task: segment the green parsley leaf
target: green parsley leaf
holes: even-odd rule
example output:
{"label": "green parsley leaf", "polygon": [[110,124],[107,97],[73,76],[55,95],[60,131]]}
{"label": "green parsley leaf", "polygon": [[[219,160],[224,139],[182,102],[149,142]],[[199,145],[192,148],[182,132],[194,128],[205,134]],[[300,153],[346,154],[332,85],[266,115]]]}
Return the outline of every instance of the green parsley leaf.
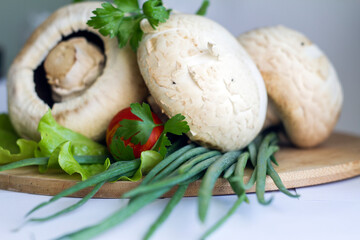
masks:
{"label": "green parsley leaf", "polygon": [[134,103],[130,105],[132,113],[140,119],[135,120],[125,119],[119,122],[120,126],[116,131],[110,145],[110,151],[116,160],[130,160],[135,158],[132,148],[129,145],[125,146],[124,140],[130,140],[131,143],[135,145],[139,144],[144,145],[148,140],[154,128],[160,126],[164,126],[164,129],[157,141],[151,149],[158,152],[163,156],[165,156],[167,151],[167,147],[171,145],[171,142],[165,134],[170,133],[177,135],[181,135],[188,132],[190,129],[183,115],[178,114],[171,118],[164,124],[155,124],[152,113],[149,105],[145,103],[142,104],[138,103]]}
{"label": "green parsley leaf", "polygon": [[143,4],[143,11],[145,16],[146,16],[150,23],[155,30],[157,25],[158,26],[160,22],[163,23],[169,18],[170,12],[172,10],[167,10],[163,5],[162,1],[160,0],[149,0]]}
{"label": "green parsley leaf", "polygon": [[171,142],[166,135],[167,134],[162,134],[159,139],[159,141],[158,139],[159,144],[156,143],[154,147],[159,146],[158,148],[159,148],[158,150],[160,154],[161,154],[164,158],[167,152],[167,148],[165,147],[171,146]]}
{"label": "green parsley leaf", "polygon": [[120,49],[121,48],[125,47],[129,41],[130,39],[130,45],[135,52],[138,47],[139,43],[142,39],[143,33],[140,27],[140,22],[143,18],[140,18],[136,20],[132,17],[125,17],[120,24],[119,27],[118,35],[117,36]]}
{"label": "green parsley leaf", "polygon": [[134,103],[130,105],[131,107],[131,112],[135,115],[141,119],[141,121],[135,120],[131,120],[125,119],[120,122],[121,127],[118,128],[117,133],[118,135],[123,137],[126,140],[130,138],[132,143],[136,145],[140,143],[142,146],[146,143],[150,136],[154,128],[159,125],[154,123],[154,122],[149,104],[143,103],[143,105],[138,103]]}
{"label": "green parsley leaf", "polygon": [[124,12],[135,12],[139,11],[139,7],[138,0],[114,0],[115,5],[121,10]]}
{"label": "green parsley leaf", "polygon": [[165,124],[164,128],[164,132],[168,132],[177,135],[183,135],[181,134],[186,133],[191,130],[190,129],[186,121],[184,116],[180,114],[178,114],[168,120]]}
{"label": "green parsley leaf", "polygon": [[144,34],[140,27],[140,24],[138,24],[134,26],[134,30],[132,36],[130,40],[130,45],[135,53],[138,48]]}
{"label": "green parsley leaf", "polygon": [[112,38],[119,35],[119,27],[122,21],[124,16],[124,12],[119,9],[114,7],[112,4],[108,3],[102,3],[102,8],[98,8],[92,13],[96,15],[92,17],[91,18],[87,23],[90,26],[96,29],[99,29],[99,32],[104,36],[109,36]]}
{"label": "green parsley leaf", "polygon": [[121,138],[121,136],[119,136],[117,132],[116,132],[109,147],[110,147],[110,152],[111,152],[113,157],[118,161],[132,160],[135,159],[134,153],[132,148],[129,146],[125,146],[124,142],[121,140],[118,141],[116,140]]}
{"label": "green parsley leaf", "polygon": [[166,122],[164,126],[164,129],[161,135],[156,143],[153,148],[154,150],[158,150],[162,156],[165,156],[167,152],[167,147],[171,145],[170,141],[166,135],[167,133],[171,133],[177,135],[183,135],[181,134],[186,133],[191,130],[190,129],[186,121],[184,116],[180,114],[177,114]]}
{"label": "green parsley leaf", "polygon": [[143,5],[143,9],[140,9],[139,4],[137,0],[114,0],[114,5],[110,3],[102,3],[102,8],[98,8],[93,11],[94,15],[87,23],[87,24],[95,29],[98,29],[103,36],[109,36],[112,38],[117,37],[120,49],[129,43],[133,50],[136,51],[143,36],[143,32],[140,27],[141,20],[147,18],[154,29],[161,23],[165,22],[169,18],[170,10],[167,10],[162,4],[162,0],[147,0]]}
{"label": "green parsley leaf", "polygon": [[210,4],[210,1],[208,0],[203,0],[202,4],[196,13],[198,15],[202,16],[206,15],[207,10]]}

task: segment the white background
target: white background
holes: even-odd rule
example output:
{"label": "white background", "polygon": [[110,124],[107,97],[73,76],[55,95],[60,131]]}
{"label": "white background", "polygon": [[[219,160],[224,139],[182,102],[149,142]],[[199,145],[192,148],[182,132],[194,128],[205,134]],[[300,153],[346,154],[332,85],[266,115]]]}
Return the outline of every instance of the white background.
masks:
{"label": "white background", "polygon": [[[336,129],[360,134],[360,78],[360,1],[346,0],[324,0],[320,1],[262,0],[213,0],[208,16],[224,25],[235,35],[252,28],[269,25],[282,24],[296,29],[304,33],[324,50],[332,61],[342,82],[345,98],[343,112]],[[302,196],[299,200],[289,198],[278,193],[268,193],[266,197],[275,196],[273,203],[265,208],[257,203],[254,193],[249,195],[251,205],[242,205],[231,219],[209,239],[359,239],[360,233],[359,225],[360,201],[360,177],[345,181],[295,190]],[[74,213],[45,224],[30,224],[15,234],[10,231],[22,222],[24,214],[38,203],[49,199],[49,197],[18,193],[0,190],[0,239],[52,239],[68,232],[97,222],[126,204],[126,200],[90,200],[88,204]],[[0,10],[0,45],[6,49],[6,67],[21,47],[31,29],[46,13],[68,1],[13,0],[2,3]],[[197,198],[187,198],[183,200],[153,239],[198,239],[200,235],[234,203],[235,196],[213,197],[207,223],[203,225],[197,220]],[[155,219],[168,200],[164,199],[151,204],[126,222],[97,239],[141,239],[147,228]],[[200,1],[191,0],[164,0],[171,8],[186,12],[194,12]],[[44,216],[71,204],[79,199],[66,198],[40,212],[38,216]],[[4,81],[0,81],[0,112],[6,111],[6,93]]]}

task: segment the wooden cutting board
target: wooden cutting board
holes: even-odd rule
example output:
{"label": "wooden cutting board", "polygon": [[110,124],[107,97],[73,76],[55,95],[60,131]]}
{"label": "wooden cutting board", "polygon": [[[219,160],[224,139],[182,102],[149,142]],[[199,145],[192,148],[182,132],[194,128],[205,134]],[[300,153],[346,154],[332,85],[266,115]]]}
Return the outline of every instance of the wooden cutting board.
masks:
{"label": "wooden cutting board", "polygon": [[[324,144],[312,149],[298,149],[284,146],[276,155],[279,165],[276,169],[287,188],[295,188],[320,184],[332,182],[349,178],[360,175],[360,137],[348,135],[340,133],[334,133]],[[17,169],[0,172],[0,189],[2,189],[19,192],[47,195],[54,195],[75,184],[79,179],[75,176],[71,176],[55,171],[50,171],[45,174],[40,174],[36,167],[27,167],[25,168]],[[125,192],[137,186],[139,183],[119,181],[114,183],[106,183],[95,196],[97,198],[118,198]],[[234,194],[227,181],[220,178],[217,182],[213,192],[214,195],[223,195]],[[196,196],[201,181],[196,181],[190,185],[185,196]],[[277,189],[270,178],[266,178],[266,190],[270,191]],[[82,197],[90,191],[90,187],[71,196],[76,197]],[[251,172],[247,171],[244,178],[247,181]],[[165,197],[171,196],[173,191],[166,194]],[[253,187],[249,192],[255,192]]]}

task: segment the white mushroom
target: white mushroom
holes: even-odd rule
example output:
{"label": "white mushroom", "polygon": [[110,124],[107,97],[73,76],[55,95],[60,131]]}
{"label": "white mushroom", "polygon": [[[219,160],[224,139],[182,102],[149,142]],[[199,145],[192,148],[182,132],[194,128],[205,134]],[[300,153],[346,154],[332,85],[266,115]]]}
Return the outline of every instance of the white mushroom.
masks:
{"label": "white mushroom", "polygon": [[14,127],[22,137],[38,139],[37,126],[40,119],[50,108],[55,119],[60,124],[93,139],[98,140],[104,136],[108,124],[113,116],[121,109],[127,107],[133,102],[142,101],[147,94],[147,90],[138,69],[135,53],[129,48],[119,49],[116,39],[105,38],[95,30],[87,26],[86,22],[90,19],[93,10],[101,6],[101,2],[87,2],[65,6],[53,13],[43,24],[36,29],[12,64],[8,74],[8,94],[9,114]]}
{"label": "white mushroom", "polygon": [[329,136],[337,121],[340,113],[343,99],[341,86],[334,68],[323,52],[307,38],[302,34],[293,30],[280,26],[272,27],[262,28],[245,33],[239,36],[238,40],[251,56],[257,65],[262,75],[265,82],[269,98],[269,105],[284,125],[287,135],[294,144],[300,147],[312,147],[322,142]]}
{"label": "white mushroom", "polygon": [[141,26],[145,33],[144,37],[138,49],[138,63],[146,84],[155,100],[165,114],[171,117],[178,113],[184,114],[191,129],[189,135],[190,139],[221,150],[226,151],[242,148],[255,138],[261,129],[265,118],[267,99],[264,83],[258,70],[252,60],[231,34],[220,25],[206,18],[194,15],[173,14],[166,23],[162,24],[155,30],[151,28],[146,20],[142,21]]}

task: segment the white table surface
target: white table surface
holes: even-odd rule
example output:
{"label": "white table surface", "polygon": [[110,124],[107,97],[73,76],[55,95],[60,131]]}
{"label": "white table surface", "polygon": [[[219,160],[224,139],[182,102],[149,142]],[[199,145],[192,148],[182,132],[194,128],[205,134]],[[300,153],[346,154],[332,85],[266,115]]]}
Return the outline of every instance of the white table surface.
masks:
{"label": "white table surface", "polygon": [[[248,194],[251,203],[241,205],[232,217],[217,231],[207,239],[356,239],[360,239],[360,176],[343,181],[293,190],[302,196],[298,199],[292,199],[278,192],[266,193],[266,198],[274,196],[273,202],[268,206],[263,206],[257,203],[255,194]],[[31,240],[52,239],[73,231],[96,223],[108,216],[113,212],[126,205],[127,199],[90,199],[86,205],[75,211],[64,216],[45,223],[31,223],[22,227],[20,231],[11,231],[18,227],[24,220],[25,213],[38,204],[49,199],[51,197],[0,190],[0,239],[13,240]],[[207,220],[204,224],[200,223],[197,217],[197,197],[183,199],[160,229],[153,235],[153,239],[168,240],[198,239],[209,227],[227,211],[236,200],[236,196],[217,196],[212,198]],[[155,220],[167,203],[169,199],[159,199],[138,212],[128,220],[97,238],[106,240],[119,239],[134,240],[141,239],[151,224]],[[64,198],[34,214],[37,217],[46,216],[80,200],[75,198]],[[0,81],[0,112],[6,112],[6,94],[4,81]]]}

